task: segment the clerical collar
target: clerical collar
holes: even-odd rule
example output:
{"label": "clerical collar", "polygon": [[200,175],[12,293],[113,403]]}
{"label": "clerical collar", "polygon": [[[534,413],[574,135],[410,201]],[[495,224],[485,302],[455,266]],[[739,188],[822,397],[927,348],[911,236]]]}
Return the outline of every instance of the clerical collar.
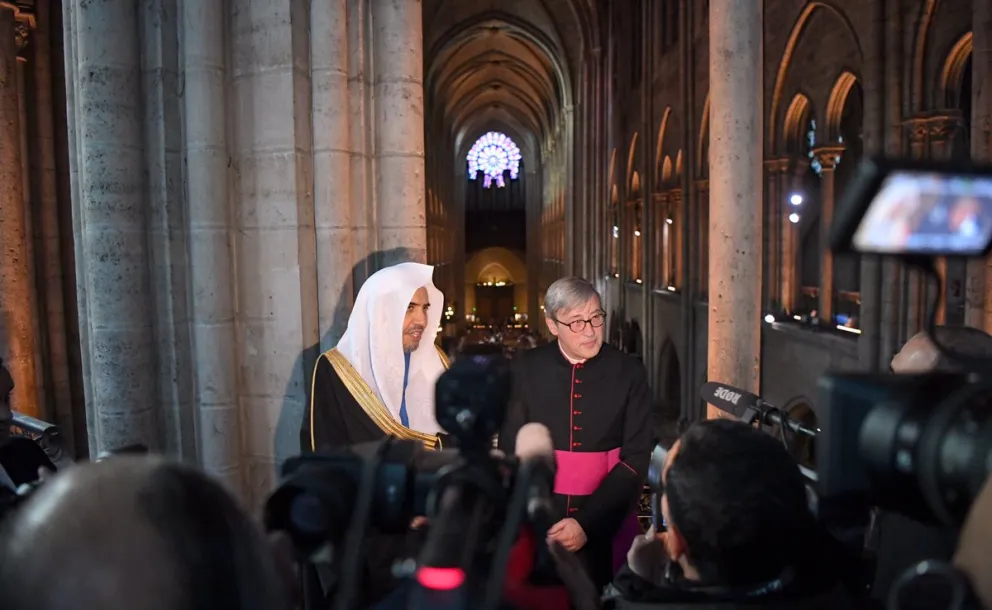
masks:
{"label": "clerical collar", "polygon": [[585,363],[588,360],[584,359],[574,359],[568,356],[561,347],[561,343],[557,342],[560,352],[565,359],[572,365],[581,364]]}

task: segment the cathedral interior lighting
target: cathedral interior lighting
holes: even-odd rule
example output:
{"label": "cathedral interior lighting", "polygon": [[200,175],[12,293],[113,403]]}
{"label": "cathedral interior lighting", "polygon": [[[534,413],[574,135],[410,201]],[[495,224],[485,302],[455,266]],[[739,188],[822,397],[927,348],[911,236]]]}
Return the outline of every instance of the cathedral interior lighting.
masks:
{"label": "cathedral interior lighting", "polygon": [[766,314],[764,318],[765,322],[770,324],[775,322],[775,318],[774,315],[770,314]]}
{"label": "cathedral interior lighting", "polygon": [[792,213],[789,215],[789,219],[791,223],[796,224],[800,221],[800,215],[796,213]]}
{"label": "cathedral interior lighting", "polygon": [[790,203],[794,206],[799,206],[803,203],[804,199],[802,195],[798,193],[793,193],[790,197]]}
{"label": "cathedral interior lighting", "polygon": [[467,154],[468,172],[470,180],[475,180],[479,171],[483,172],[484,188],[490,188],[495,180],[497,187],[505,187],[504,172],[509,171],[511,180],[518,178],[519,166],[522,156],[518,147],[509,136],[499,132],[487,132],[478,139]]}

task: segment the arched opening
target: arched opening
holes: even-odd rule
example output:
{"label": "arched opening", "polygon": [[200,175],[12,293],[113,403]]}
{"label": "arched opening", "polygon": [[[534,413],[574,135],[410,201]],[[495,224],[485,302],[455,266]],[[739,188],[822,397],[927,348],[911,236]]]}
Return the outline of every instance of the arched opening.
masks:
{"label": "arched opening", "polygon": [[819,175],[820,165],[813,152],[817,145],[817,121],[811,105],[805,95],[797,93],[786,112],[783,133],[786,154],[794,171],[785,194],[789,225],[785,230],[791,232],[783,241],[783,247],[789,250],[783,253],[783,258],[792,260],[792,265],[787,265],[795,274],[799,288],[793,308],[794,313],[811,314],[817,310],[821,273],[820,220],[820,184]]}
{"label": "arched opening", "polygon": [[[948,59],[948,68],[944,71],[947,76],[945,98],[951,111],[957,111],[961,122],[960,128],[955,131],[950,145],[949,156],[952,161],[968,162],[971,158],[973,63],[974,55],[971,49],[971,38],[969,34],[959,42]],[[960,257],[947,257],[946,262],[944,296],[945,300],[944,317],[944,324],[953,325],[961,325],[965,323],[967,305],[965,295],[965,287],[967,280],[967,259]]]}
{"label": "arched opening", "polygon": [[656,436],[660,438],[667,438],[677,431],[677,423],[681,416],[682,393],[681,388],[681,373],[678,355],[673,343],[668,339],[661,348],[659,353],[657,377],[658,393],[660,398],[655,417]]}
{"label": "arched opening", "polygon": [[[790,452],[798,464],[812,469],[816,469],[816,446],[815,439],[802,435],[794,435],[786,432],[786,439]],[[810,402],[805,397],[799,397],[788,402],[783,410],[788,417],[806,427],[814,430],[818,429],[816,413]],[[783,434],[776,425],[771,432],[777,436]]]}
{"label": "arched opening", "polygon": [[[843,155],[835,170],[835,197],[838,202],[842,200],[863,157],[863,127],[864,105],[863,91],[859,82],[855,81],[848,90],[839,122],[837,139],[844,147]],[[860,328],[860,257],[852,254],[837,254],[834,260],[834,283],[833,306],[837,324],[843,325],[853,328]]]}

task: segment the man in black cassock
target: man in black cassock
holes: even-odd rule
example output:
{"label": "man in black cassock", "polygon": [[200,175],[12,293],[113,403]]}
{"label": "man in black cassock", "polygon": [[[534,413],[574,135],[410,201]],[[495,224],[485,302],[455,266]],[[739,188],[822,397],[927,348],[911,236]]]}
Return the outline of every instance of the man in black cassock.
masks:
{"label": "man in black cassock", "polygon": [[[435,345],[444,298],[432,281],[433,267],[416,263],[403,263],[382,269],[368,278],[359,291],[345,332],[335,348],[320,355],[315,366],[309,405],[301,430],[301,449],[305,452],[327,450],[381,439],[387,436],[422,442],[428,449],[441,449],[444,438],[435,418],[434,395],[436,381],[448,366],[448,360]],[[366,562],[360,606],[372,605],[396,587],[391,568],[395,560],[413,554],[417,536],[374,533],[365,541]]]}
{"label": "man in black cassock", "polygon": [[520,353],[514,364],[514,397],[507,420],[499,438],[499,447],[508,454],[513,454],[516,434],[524,424],[537,421],[549,428],[555,448],[557,467],[555,490],[561,520],[548,531],[548,538],[579,555],[598,588],[606,585],[621,564],[635,536],[640,533],[635,512],[646,475],[653,438],[650,418],[651,400],[644,367],[638,360],[603,343],[605,316],[597,290],[585,279],[570,277],[553,282],[545,296],[545,313],[548,329],[558,340]]}

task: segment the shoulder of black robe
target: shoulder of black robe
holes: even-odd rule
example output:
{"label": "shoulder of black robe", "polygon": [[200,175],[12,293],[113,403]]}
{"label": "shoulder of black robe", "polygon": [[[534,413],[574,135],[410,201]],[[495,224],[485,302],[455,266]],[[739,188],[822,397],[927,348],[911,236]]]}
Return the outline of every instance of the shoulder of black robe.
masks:
{"label": "shoulder of black robe", "polygon": [[301,429],[301,449],[304,453],[329,449],[382,439],[385,435],[360,406],[358,402],[344,384],[325,353],[318,357],[313,376],[309,404],[306,411]]}
{"label": "shoulder of black robe", "polygon": [[[325,351],[319,356],[315,365],[309,402],[301,427],[301,451],[305,453],[384,439],[386,434],[365,411],[346,386]],[[438,434],[438,449],[455,447],[454,439],[447,434]],[[448,367],[448,359],[439,351],[444,367]]]}
{"label": "shoulder of black robe", "polygon": [[645,367],[641,361],[605,344],[601,353],[604,369],[617,380],[617,391],[623,393],[624,409],[620,450],[620,463],[612,469],[593,494],[587,498],[583,505],[574,516],[587,533],[594,536],[613,537],[626,515],[636,508],[646,477],[654,438],[651,417],[652,400]]}

